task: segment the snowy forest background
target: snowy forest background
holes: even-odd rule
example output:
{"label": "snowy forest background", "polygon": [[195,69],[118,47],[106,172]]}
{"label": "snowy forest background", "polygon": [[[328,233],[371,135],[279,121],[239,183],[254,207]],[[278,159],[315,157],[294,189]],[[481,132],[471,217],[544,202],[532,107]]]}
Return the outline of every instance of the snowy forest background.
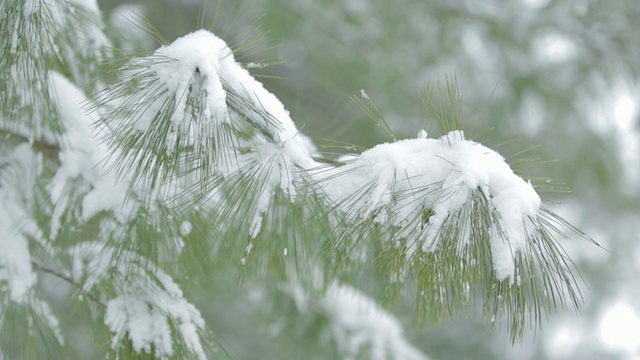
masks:
{"label": "snowy forest background", "polygon": [[[640,359],[640,283],[636,275],[640,269],[640,97],[640,45],[638,41],[640,8],[634,0],[608,1],[555,1],[533,0],[509,1],[377,1],[254,0],[243,2],[226,1],[219,27],[227,32],[227,38],[252,32],[263,52],[245,54],[245,63],[255,59],[259,80],[285,104],[300,129],[328,154],[350,152],[345,143],[367,148],[388,140],[351,99],[365,89],[398,138],[414,137],[424,126],[421,94],[426,83],[438,81],[448,74],[456,74],[461,96],[466,131],[474,140],[483,141],[507,157],[511,165],[528,178],[549,178],[545,200],[557,201],[556,211],[611,252],[604,251],[576,235],[561,241],[585,280],[582,289],[585,299],[580,316],[569,310],[554,313],[539,332],[526,330],[523,343],[512,345],[505,327],[492,332],[486,318],[474,317],[445,321],[433,327],[414,323],[411,310],[398,305],[393,311],[403,325],[407,340],[414,348],[434,359]],[[202,296],[194,301],[234,359],[280,358],[282,344],[267,336],[260,324],[271,324],[274,333],[286,329],[292,333],[290,341],[305,341],[299,330],[314,332],[305,325],[278,323],[270,314],[279,304],[259,307],[260,295],[239,301],[223,288],[211,288],[212,297]],[[168,43],[197,29],[197,22],[215,17],[215,2],[204,11],[197,0],[151,0],[138,2],[107,0],[98,2],[105,21],[138,39],[138,45],[152,52],[160,44],[131,24],[134,15],[143,13]],[[72,344],[87,341],[90,314],[58,304],[51,306],[74,315],[78,326],[67,326]],[[79,347],[84,358],[105,352],[88,344]],[[279,64],[260,70],[260,62],[266,59]],[[12,348],[3,336],[0,349]],[[185,278],[176,280],[189,292]],[[54,276],[43,280],[59,283]]]}

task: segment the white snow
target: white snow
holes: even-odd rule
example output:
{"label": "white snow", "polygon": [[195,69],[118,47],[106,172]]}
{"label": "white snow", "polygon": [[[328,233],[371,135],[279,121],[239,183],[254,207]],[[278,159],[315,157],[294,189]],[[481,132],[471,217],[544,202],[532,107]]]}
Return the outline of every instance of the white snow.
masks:
{"label": "white snow", "polygon": [[32,15],[37,14],[37,16],[46,16],[46,20],[53,20],[57,24],[61,24],[64,13],[63,9],[66,4],[62,2],[55,0],[24,0],[24,16],[28,16]]}
{"label": "white snow", "polygon": [[[13,302],[21,303],[26,300],[30,291],[37,281],[37,277],[32,268],[31,263],[31,258],[28,246],[28,241],[20,232],[19,224],[23,221],[26,214],[21,210],[21,206],[13,200],[7,190],[0,188],[0,290],[8,290],[9,297]],[[7,284],[5,289],[4,283]]]}
{"label": "white snow", "polygon": [[186,236],[190,234],[192,230],[192,224],[188,221],[183,221],[180,226],[180,233],[182,236]]}
{"label": "white snow", "polygon": [[194,80],[194,72],[199,73],[203,80],[206,97],[206,111],[213,122],[224,122],[231,121],[226,99],[227,95],[223,89],[223,83],[250,101],[258,112],[269,114],[269,119],[263,119],[261,114],[254,114],[254,120],[261,122],[274,132],[284,152],[295,164],[305,167],[316,166],[310,155],[308,138],[298,136],[298,131],[289,114],[280,101],[236,61],[231,50],[224,41],[206,30],[199,30],[178,39],[168,46],[162,46],[153,55],[174,60],[155,63],[152,68],[168,90],[175,95],[177,103],[176,118],[173,119],[175,128],[186,130],[188,124],[183,124],[184,119],[178,116],[184,113],[186,105],[185,92]]}
{"label": "white snow", "polygon": [[2,171],[0,175],[0,290],[7,291],[10,299],[18,303],[29,303],[33,298],[31,290],[37,282],[37,276],[32,267],[28,238],[39,239],[40,234],[36,225],[30,214],[30,207],[33,201],[36,178],[42,171],[42,157],[34,152],[29,144],[23,143],[11,149],[5,150],[0,159],[0,167]]}
{"label": "white snow", "polygon": [[[85,242],[70,249],[73,266],[72,277],[79,282],[84,281],[83,290],[88,291],[100,281],[110,277],[117,277],[126,281],[113,281],[117,295],[108,301],[104,321],[113,334],[112,347],[116,349],[125,337],[131,340],[134,350],[138,352],[152,353],[160,358],[168,358],[174,355],[176,335],[183,341],[186,348],[200,359],[206,359],[199,334],[204,331],[205,323],[198,310],[184,298],[183,293],[171,277],[144,258],[136,254],[116,250],[96,242]],[[173,334],[170,323],[177,325],[178,334]]]}
{"label": "white snow", "polygon": [[136,207],[132,202],[125,203],[127,192],[127,183],[117,180],[114,174],[106,171],[110,163],[104,161],[109,156],[109,151],[100,138],[101,134],[92,130],[91,126],[99,118],[97,113],[87,113],[82,107],[87,101],[85,95],[68,80],[58,73],[53,72],[49,73],[49,83],[60,116],[60,120],[65,129],[64,136],[60,141],[60,148],[59,159],[61,164],[48,187],[53,203],[59,203],[52,221],[52,232],[54,237],[59,227],[60,208],[65,208],[63,192],[68,183],[79,177],[87,184],[88,189],[76,188],[76,192],[83,192],[81,220],[87,220],[102,211],[112,211],[116,218],[122,222],[127,220]]}
{"label": "white snow", "polygon": [[320,304],[321,308],[331,321],[331,329],[334,337],[340,348],[344,353],[345,359],[366,358],[376,360],[394,359],[399,360],[424,360],[428,358],[409,343],[404,337],[402,327],[398,320],[375,303],[375,301],[350,286],[334,283],[328,287],[325,295]]}
{"label": "white snow", "polygon": [[[112,128],[118,126],[138,132],[153,132],[158,111],[167,103],[174,102],[176,107],[170,115],[170,131],[165,135],[153,134],[167,138],[158,139],[159,146],[169,152],[177,146],[181,148],[190,147],[194,156],[209,162],[201,164],[203,169],[212,169],[216,176],[229,177],[240,175],[258,177],[265,173],[269,176],[255,179],[260,188],[256,195],[257,205],[250,223],[250,236],[255,237],[261,230],[263,216],[271,204],[273,196],[280,188],[293,202],[297,193],[295,182],[299,177],[296,171],[297,167],[309,168],[317,165],[311,154],[317,151],[307,137],[299,133],[282,103],[236,61],[231,50],[224,41],[208,31],[200,30],[178,39],[171,44],[158,48],[151,57],[134,60],[127,68],[144,82],[155,96],[151,105],[145,94],[126,95],[111,103],[114,109],[128,105],[137,116],[121,119],[117,111],[109,119],[113,120]],[[243,130],[256,125],[247,123],[246,115],[268,131],[268,136],[258,130],[251,139],[247,139],[227,134],[229,126]],[[203,105],[202,116],[193,116],[192,101],[199,97]],[[198,170],[185,179],[183,188],[187,188],[190,181],[201,181]],[[230,103],[239,104],[243,115],[231,110]],[[127,156],[143,156],[145,149],[133,152]],[[236,148],[251,148],[250,152],[237,153]],[[227,143],[218,139],[227,139],[234,138]],[[265,164],[270,167],[268,171],[263,171]],[[175,175],[181,177],[180,168]],[[213,189],[211,198],[218,189]],[[231,90],[234,94],[229,94],[226,90]]]}
{"label": "white snow", "polygon": [[[29,308],[34,317],[46,324],[61,345],[65,343],[57,320],[47,303],[38,298],[34,288],[37,284],[38,277],[32,265],[33,261],[30,250],[30,240],[34,241],[40,250],[51,251],[50,247],[43,241],[41,233],[31,214],[36,186],[36,178],[42,173],[42,155],[35,152],[28,143],[22,143],[0,155],[0,222],[0,292],[9,300]],[[28,321],[31,325],[33,320],[29,315]]]}
{"label": "white snow", "polygon": [[[346,214],[356,214],[363,219],[378,211],[376,221],[401,227],[411,219],[415,218],[427,207],[434,211],[428,222],[429,231],[418,242],[425,252],[435,248],[439,230],[449,215],[460,209],[468,200],[471,192],[480,188],[500,216],[500,229],[495,229],[492,241],[492,252],[496,276],[501,280],[513,277],[515,268],[514,255],[526,247],[526,241],[533,227],[528,225],[530,217],[536,217],[540,204],[540,198],[530,183],[515,174],[500,154],[478,143],[465,139],[462,131],[454,131],[438,139],[426,139],[426,132],[421,132],[417,138],[378,145],[364,152],[352,161],[331,171],[325,170],[314,175],[320,182],[329,199],[342,206]],[[364,196],[359,195],[361,189],[371,188]],[[394,198],[394,194],[412,195]],[[409,256],[415,251],[415,247],[409,249]],[[500,233],[507,234],[505,238]]]}
{"label": "white snow", "polygon": [[[74,50],[79,51],[85,56],[89,58],[99,58],[104,53],[109,53],[111,46],[111,42],[104,32],[104,25],[102,19],[102,15],[98,5],[97,0],[73,0],[69,2],[85,12],[86,18],[84,21],[78,21],[74,18],[70,16],[66,25],[75,31],[74,44]],[[81,66],[73,65],[69,67],[73,71],[83,68]],[[72,61],[76,57],[69,57],[67,61]],[[92,67],[95,64],[90,63]],[[91,80],[87,78],[82,80]]]}
{"label": "white snow", "polygon": [[76,5],[80,6],[89,11],[95,14],[100,15],[100,10],[98,6],[97,0],[71,0],[71,2],[76,4]]}
{"label": "white snow", "polygon": [[53,312],[47,303],[34,297],[29,299],[29,305],[34,314],[40,319],[44,321],[52,332],[59,344],[64,345],[65,341],[60,328],[58,319],[54,316]]}
{"label": "white snow", "polygon": [[[248,126],[242,114],[234,112],[227,104],[239,102],[243,112],[271,133],[273,139],[258,131],[252,139],[234,139],[235,144],[217,144],[229,146],[229,153],[213,159],[220,162],[212,165],[218,175],[227,176],[240,173],[256,176],[267,174],[256,183],[263,185],[256,194],[257,205],[251,220],[249,232],[251,237],[256,237],[262,229],[263,216],[271,204],[274,195],[279,188],[294,202],[297,191],[294,183],[298,176],[296,167],[309,168],[317,166],[311,155],[317,152],[309,138],[299,133],[288,112],[279,100],[258,81],[240,64],[235,61],[232,51],[223,40],[206,30],[200,30],[178,39],[171,44],[158,49],[151,58],[160,60],[151,62],[150,68],[165,91],[162,96],[176,102],[176,109],[171,117],[172,133],[169,137],[170,141],[178,136],[182,139],[187,139],[185,145],[193,146],[196,151],[212,151],[207,146],[208,142],[217,137],[221,124],[228,123],[240,129]],[[191,91],[194,96],[203,95],[205,119],[194,119],[189,115],[187,95]],[[131,125],[139,131],[148,131],[157,108],[167,100],[160,99]],[[232,150],[237,146],[252,148],[252,152],[240,154]],[[269,171],[262,171],[264,164],[269,167]],[[234,94],[229,94],[225,89],[231,90]]]}
{"label": "white snow", "polygon": [[201,359],[207,359],[199,339],[198,331],[202,331],[204,327],[204,322],[196,308],[181,298],[174,298],[164,293],[159,293],[152,297],[146,297],[139,293],[133,293],[116,297],[108,302],[105,317],[105,323],[113,333],[112,347],[116,349],[125,336],[131,340],[134,350],[139,353],[152,353],[160,358],[168,358],[175,355],[174,343],[170,325],[170,321],[176,321],[178,331],[185,342],[186,347]]}
{"label": "white snow", "polygon": [[153,54],[159,58],[163,57],[174,60],[160,62],[153,64],[152,68],[169,91],[175,95],[177,105],[173,121],[176,128],[183,131],[187,129],[181,117],[185,111],[187,99],[185,95],[194,80],[194,72],[200,74],[205,82],[202,91],[206,92],[206,108],[209,113],[209,120],[224,122],[228,121],[226,102],[226,94],[222,87],[221,79],[218,73],[223,59],[230,57],[233,62],[231,50],[227,47],[225,42],[208,32],[202,30],[178,39],[168,46],[163,46]]}
{"label": "white snow", "polygon": [[30,223],[21,205],[11,198],[15,193],[4,189],[0,185],[0,292],[6,292],[10,301],[28,306],[39,319],[46,323],[59,343],[64,345],[64,339],[57,319],[54,315],[47,303],[37,298],[33,290],[38,278],[32,266],[32,261],[28,241],[22,233],[25,225]]}

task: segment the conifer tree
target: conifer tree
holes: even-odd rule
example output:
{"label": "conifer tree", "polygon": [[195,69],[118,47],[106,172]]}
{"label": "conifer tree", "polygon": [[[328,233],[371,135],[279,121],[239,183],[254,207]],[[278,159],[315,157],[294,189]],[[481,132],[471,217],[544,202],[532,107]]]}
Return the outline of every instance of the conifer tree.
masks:
{"label": "conifer tree", "polygon": [[319,152],[311,140],[298,129],[285,106],[250,73],[255,63],[243,63],[237,53],[248,42],[232,38],[225,41],[210,29],[197,30],[147,53],[138,52],[141,39],[130,39],[104,20],[94,0],[1,0],[0,9],[2,29],[0,67],[0,295],[0,354],[12,358],[81,358],[91,353],[113,358],[234,358],[255,339],[235,339],[210,319],[223,319],[227,307],[259,327],[278,347],[279,358],[427,359],[426,355],[408,341],[401,321],[390,313],[399,304],[411,304],[419,328],[447,318],[466,316],[479,308],[489,327],[504,323],[515,343],[529,326],[537,329],[551,310],[566,307],[580,309],[581,295],[570,260],[559,245],[566,232],[581,233],[551,211],[530,182],[517,175],[500,154],[466,136],[454,77],[428,91],[426,108],[440,123],[444,134],[438,138],[421,129],[415,138],[398,140],[365,90],[353,99],[388,136],[389,142],[333,159]]}

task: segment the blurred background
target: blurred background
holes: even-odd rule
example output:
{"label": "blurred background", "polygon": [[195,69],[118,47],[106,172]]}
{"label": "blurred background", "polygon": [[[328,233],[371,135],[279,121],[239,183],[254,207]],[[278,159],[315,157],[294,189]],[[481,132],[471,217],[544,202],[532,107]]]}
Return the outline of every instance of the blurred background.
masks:
{"label": "blurred background", "polygon": [[[215,28],[225,32],[224,39],[258,39],[256,46],[239,50],[244,62],[254,62],[252,71],[287,106],[298,126],[329,156],[351,150],[335,140],[368,148],[387,139],[350,99],[364,89],[377,105],[399,138],[414,137],[423,127],[433,136],[440,135],[437,123],[426,117],[421,97],[427,84],[443,83],[445,74],[458,77],[466,133],[471,139],[483,142],[502,153],[519,173],[532,180],[545,200],[556,204],[552,208],[611,252],[601,249],[574,235],[562,242],[584,279],[583,292],[585,303],[580,315],[560,310],[551,317],[541,332],[528,331],[523,343],[512,346],[505,330],[490,331],[490,322],[477,318],[455,320],[425,329],[414,325],[409,313],[400,315],[411,342],[434,359],[640,359],[640,40],[640,3],[636,0],[582,0],[560,1],[540,0],[486,1],[456,0],[255,0],[243,2],[225,0]],[[134,34],[136,27],[126,24],[132,8],[143,13],[169,43],[217,17],[215,1],[203,10],[200,0],[98,1],[106,19]],[[212,308],[210,315],[222,333],[255,334],[251,320],[234,321]],[[256,337],[243,344],[227,339],[237,355],[252,359],[268,353],[269,341]],[[144,44],[151,50],[159,45],[149,38]],[[274,61],[278,66],[261,67]]]}

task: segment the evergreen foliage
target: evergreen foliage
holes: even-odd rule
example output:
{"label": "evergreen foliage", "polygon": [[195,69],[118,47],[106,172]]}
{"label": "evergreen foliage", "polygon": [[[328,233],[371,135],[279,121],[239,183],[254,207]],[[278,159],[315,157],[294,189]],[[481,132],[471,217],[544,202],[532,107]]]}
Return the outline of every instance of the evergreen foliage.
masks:
{"label": "evergreen foliage", "polygon": [[[427,115],[442,124],[443,137],[430,139],[424,130],[415,139],[397,139],[372,99],[363,91],[355,102],[392,141],[336,159],[325,158],[296,126],[280,101],[249,73],[256,64],[239,62],[233,54],[251,43],[250,33],[224,41],[208,30],[199,30],[146,54],[114,29],[107,32],[95,0],[1,0],[0,9],[2,29],[0,67],[0,295],[0,352],[10,358],[82,357],[95,353],[112,358],[233,358],[234,349],[223,345],[227,336],[208,320],[225,309],[212,303],[247,307],[246,316],[264,319],[264,333],[283,344],[281,356],[333,357],[387,359],[427,359],[406,340],[400,321],[383,309],[410,303],[419,326],[480,311],[491,324],[505,323],[514,342],[521,339],[527,326],[538,328],[550,312],[567,306],[579,310],[582,299],[572,264],[559,243],[571,230],[589,239],[552,212],[539,198],[531,183],[516,175],[498,153],[465,137],[455,78],[428,90],[423,100]],[[77,345],[78,336],[91,345]]]}

